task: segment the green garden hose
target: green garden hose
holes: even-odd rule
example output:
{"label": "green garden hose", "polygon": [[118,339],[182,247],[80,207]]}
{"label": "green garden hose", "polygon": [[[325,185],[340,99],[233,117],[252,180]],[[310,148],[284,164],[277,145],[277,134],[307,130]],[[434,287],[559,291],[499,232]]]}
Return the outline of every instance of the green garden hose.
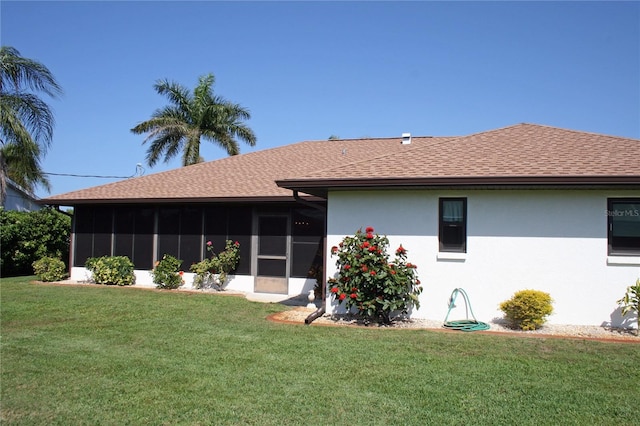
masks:
{"label": "green garden hose", "polygon": [[[473,312],[466,292],[461,288],[455,288],[452,293],[449,300],[449,309],[444,321],[443,327],[449,329],[467,332],[487,330],[490,328],[489,324],[477,321]],[[463,320],[448,321],[449,313],[450,315],[452,309],[456,307],[455,302],[457,295],[461,293],[464,299],[467,319]],[[473,319],[469,319],[469,312],[470,312]]]}

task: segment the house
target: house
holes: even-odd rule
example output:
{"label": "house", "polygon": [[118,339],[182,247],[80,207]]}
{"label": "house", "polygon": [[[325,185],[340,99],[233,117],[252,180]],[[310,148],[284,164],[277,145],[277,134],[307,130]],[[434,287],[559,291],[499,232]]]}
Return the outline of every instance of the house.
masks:
{"label": "house", "polygon": [[[486,322],[502,315],[497,306],[518,290],[531,288],[548,292],[553,296],[555,313],[548,319],[550,323],[632,326],[632,317],[621,318],[616,302],[640,275],[640,140],[601,135],[530,124],[518,125],[459,137],[417,137],[405,134],[400,137],[303,142],[227,158],[60,195],[42,200],[48,204],[74,206],[71,279],[85,279],[85,258],[107,254],[127,255],[135,262],[138,283],[151,283],[148,272],[163,253],[175,255],[188,265],[203,258],[206,240],[221,248],[227,238],[241,243],[241,262],[228,288],[249,292],[266,292],[295,295],[310,291],[315,283],[312,271],[324,264],[325,278],[336,273],[335,263],[327,249],[360,228],[371,226],[389,238],[392,247],[402,244],[417,267],[423,290],[420,309],[411,313],[415,318],[444,319],[452,290],[461,286],[469,295],[477,318]],[[339,309],[330,300],[328,310]]]}
{"label": "house", "polygon": [[36,196],[10,179],[6,177],[6,195],[3,206],[6,210],[28,212],[40,210],[41,206],[38,204],[38,200]]}

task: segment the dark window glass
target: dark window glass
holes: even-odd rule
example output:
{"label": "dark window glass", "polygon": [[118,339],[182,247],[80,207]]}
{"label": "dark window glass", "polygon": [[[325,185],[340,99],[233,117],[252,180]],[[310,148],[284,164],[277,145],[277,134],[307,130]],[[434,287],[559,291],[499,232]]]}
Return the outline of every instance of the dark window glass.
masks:
{"label": "dark window glass", "polygon": [[277,216],[261,216],[258,223],[259,228],[258,232],[259,236],[259,255],[270,255],[281,256],[286,255],[287,241],[287,217]]}
{"label": "dark window glass", "polygon": [[100,206],[96,206],[94,214],[94,235],[93,252],[92,257],[111,256],[112,254],[112,239],[113,219],[112,208]]}
{"label": "dark window glass", "polygon": [[293,211],[292,218],[292,234],[294,242],[311,242],[316,243],[319,236],[323,236],[324,232],[324,214],[321,210],[311,209],[297,209]]}
{"label": "dark window glass", "polygon": [[[227,209],[220,207],[213,207],[205,209],[205,215],[204,219],[205,223],[205,244],[210,241],[212,243],[213,251],[217,253],[224,249],[227,238]],[[203,254],[208,257],[210,253],[207,251]]]}
{"label": "dark window glass", "polygon": [[130,207],[114,208],[114,256],[126,256],[135,263],[133,252],[133,245],[135,229],[135,209]]}
{"label": "dark window glass", "polygon": [[150,206],[145,208],[135,208],[135,233],[134,238],[133,261],[137,269],[146,270],[152,269],[153,265],[153,242],[155,215],[155,209]]}
{"label": "dark window glass", "polygon": [[202,230],[202,216],[203,212],[202,208],[196,207],[189,207],[183,209],[181,216],[180,243],[180,247],[179,258],[184,261],[181,266],[181,270],[188,270],[192,264],[200,261],[203,257]]}
{"label": "dark window glass", "polygon": [[607,215],[608,217],[608,240],[609,254],[618,255],[640,255],[640,199],[609,199]]}
{"label": "dark window glass", "polygon": [[240,260],[235,272],[239,274],[247,275],[251,274],[251,259],[252,250],[251,246],[252,226],[252,211],[251,207],[236,207],[228,209],[228,239],[234,241],[238,241],[240,245]]}
{"label": "dark window glass", "polygon": [[318,271],[322,264],[322,254],[324,231],[324,224],[325,216],[322,211],[315,209],[294,209],[292,216],[292,245],[291,268],[291,276],[299,278],[315,278]]}
{"label": "dark window glass", "polygon": [[282,259],[258,259],[258,276],[286,277],[286,260]]}
{"label": "dark window glass", "polygon": [[74,258],[73,265],[77,267],[83,267],[85,264],[87,259],[92,257],[93,249],[93,226],[94,212],[92,207],[88,206],[76,206],[74,209],[73,221],[74,219]]}
{"label": "dark window glass", "polygon": [[[240,243],[240,260],[234,272],[238,274],[249,275],[251,272],[251,245],[252,223],[252,209],[249,207],[210,207],[205,210],[205,242],[211,241],[214,253],[218,253],[224,249],[227,240]],[[205,252],[205,256],[209,256],[209,252]]]}
{"label": "dark window glass", "polygon": [[441,198],[439,205],[439,250],[442,252],[466,252],[466,198]]}
{"label": "dark window glass", "polygon": [[296,244],[294,242],[291,263],[291,276],[301,278],[315,278],[316,271],[321,265],[322,260],[321,249],[322,245],[317,243],[313,244],[308,243]]}
{"label": "dark window glass", "polygon": [[173,256],[179,259],[179,240],[180,218],[180,210],[177,208],[168,208],[164,207],[159,209],[158,220],[158,257],[160,260],[165,253]]}

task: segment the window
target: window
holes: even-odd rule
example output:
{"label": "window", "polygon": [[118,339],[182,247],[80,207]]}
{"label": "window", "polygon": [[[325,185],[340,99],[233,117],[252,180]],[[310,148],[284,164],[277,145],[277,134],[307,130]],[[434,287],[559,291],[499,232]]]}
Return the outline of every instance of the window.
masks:
{"label": "window", "polygon": [[[232,207],[216,206],[212,206],[205,209],[204,226],[205,224],[205,242],[211,241],[216,254],[225,249],[226,240],[238,241],[240,245],[240,260],[234,272],[240,275],[251,275],[251,267],[252,253],[251,246],[252,212],[251,207],[245,206]],[[209,252],[205,252],[205,256],[209,256]]]}
{"label": "window", "polygon": [[466,198],[440,198],[439,203],[439,252],[451,252],[466,253],[466,218],[467,202]]}
{"label": "window", "polygon": [[324,223],[325,219],[325,212],[315,209],[307,209],[301,208],[293,210],[292,215],[291,231],[292,239],[291,274],[292,277],[304,278],[316,278],[321,273],[323,260]]}
{"label": "window", "polygon": [[137,207],[128,206],[124,207],[119,207],[114,209],[114,241],[113,256],[127,256],[134,264],[136,269],[152,269],[153,251],[154,218],[155,210],[153,207]]}
{"label": "window", "polygon": [[640,198],[629,199],[608,199],[608,206],[607,214],[608,222],[608,253],[611,255],[619,255],[636,256],[640,255]]}
{"label": "window", "polygon": [[93,257],[107,256],[111,255],[112,245],[112,233],[113,221],[112,208],[105,206],[77,206],[74,210],[74,245],[75,245],[73,266],[83,266],[88,258]]}

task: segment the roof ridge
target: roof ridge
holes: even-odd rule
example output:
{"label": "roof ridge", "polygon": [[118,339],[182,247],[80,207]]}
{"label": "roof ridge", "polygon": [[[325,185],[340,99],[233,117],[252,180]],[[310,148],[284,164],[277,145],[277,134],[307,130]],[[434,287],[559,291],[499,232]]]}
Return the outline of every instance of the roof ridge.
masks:
{"label": "roof ridge", "polygon": [[559,127],[555,126],[541,124],[521,123],[519,124],[527,124],[549,129],[561,130],[567,132],[575,133],[585,135],[585,134],[610,138],[625,140],[640,140],[639,138],[632,138],[614,135],[610,135],[602,133],[587,131],[582,131],[578,130]]}
{"label": "roof ridge", "polygon": [[[352,141],[363,141],[372,140],[376,141],[391,140],[401,140],[402,136],[394,136],[390,137],[371,137],[351,138],[329,139],[305,140],[293,144],[301,143],[315,143],[322,142],[326,143],[329,142]],[[414,138],[426,139],[437,138],[444,138],[461,137],[459,136],[441,136],[427,135],[429,136],[413,135],[412,133],[411,137]]]}
{"label": "roof ridge", "polygon": [[598,136],[626,140],[640,140],[640,139],[605,134],[603,133],[584,131],[549,125],[535,123],[521,122],[513,125],[505,126],[500,128],[487,130],[463,136],[460,138],[465,138],[489,133],[493,133],[503,131],[509,129],[514,129],[520,127],[526,126],[556,130],[577,134]]}
{"label": "roof ridge", "polygon": [[[392,157],[398,153],[386,153],[364,159],[355,161],[337,166],[328,167],[310,170],[309,173],[328,172],[337,168],[343,168],[351,166],[355,166],[374,161],[383,160],[388,157]],[[432,139],[432,143],[421,145],[411,145],[407,147],[406,153],[409,151],[425,149],[444,142],[464,137],[458,136],[453,136],[451,137],[426,137]],[[377,138],[375,140],[386,139],[386,138]],[[397,138],[388,138],[389,139],[399,139]]]}

